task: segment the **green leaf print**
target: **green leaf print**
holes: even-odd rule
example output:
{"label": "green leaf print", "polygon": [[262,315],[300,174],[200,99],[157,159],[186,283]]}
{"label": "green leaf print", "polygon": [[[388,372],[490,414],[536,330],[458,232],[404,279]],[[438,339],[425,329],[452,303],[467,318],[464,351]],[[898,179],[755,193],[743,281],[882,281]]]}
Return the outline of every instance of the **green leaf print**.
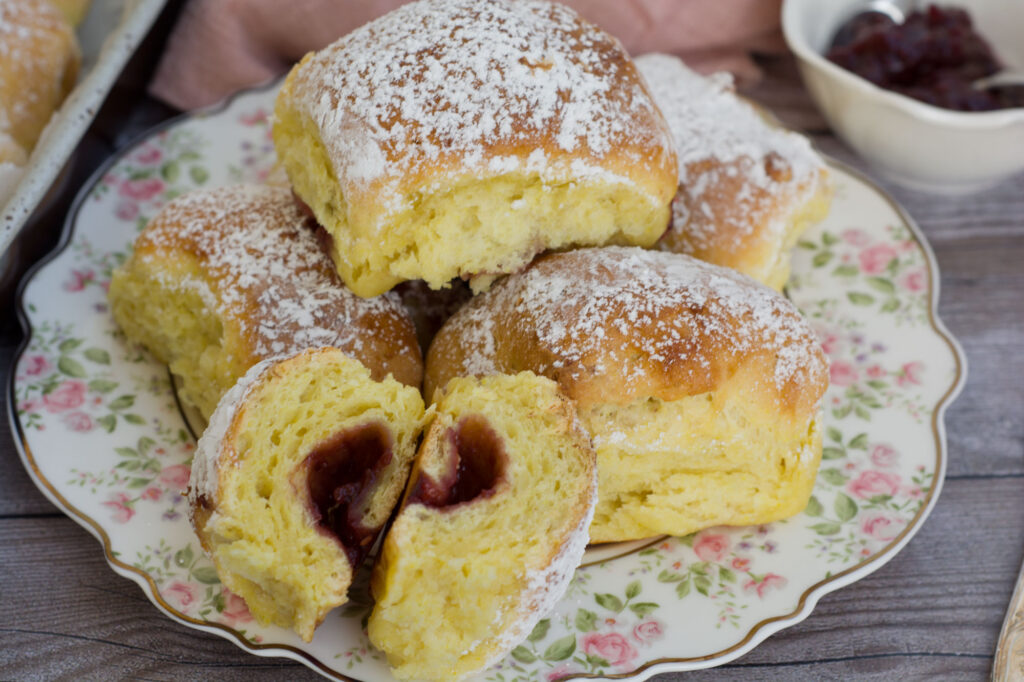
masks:
{"label": "green leaf print", "polygon": [[82,365],[77,361],[67,356],[61,356],[58,361],[58,369],[65,375],[75,378],[83,378],[87,376],[87,373]]}
{"label": "green leaf print", "polygon": [[571,634],[557,640],[546,649],[543,654],[543,658],[547,661],[560,661],[569,658],[574,652],[576,648],[576,638],[575,634]]}
{"label": "green leaf print", "polygon": [[575,619],[575,625],[576,629],[582,632],[589,632],[596,629],[597,614],[591,611],[582,608],[577,611]]}
{"label": "green leaf print", "polygon": [[541,619],[527,638],[528,641],[535,642],[542,640],[548,633],[550,626],[550,619]]}
{"label": "green leaf print", "polygon": [[84,351],[84,356],[89,360],[98,364],[110,365],[110,357],[107,351],[97,348],[90,348]]}
{"label": "green leaf print", "polygon": [[856,516],[858,509],[857,504],[847,495],[843,493],[838,493],[834,503],[834,510],[839,520],[843,522],[849,521]]}
{"label": "green leaf print", "polygon": [[192,576],[197,580],[205,584],[216,584],[220,582],[214,567],[210,566],[203,566],[196,569],[192,572]]}
{"label": "green leaf print", "polygon": [[595,599],[600,606],[617,613],[622,611],[623,607],[622,601],[614,595],[610,594],[595,594]]}

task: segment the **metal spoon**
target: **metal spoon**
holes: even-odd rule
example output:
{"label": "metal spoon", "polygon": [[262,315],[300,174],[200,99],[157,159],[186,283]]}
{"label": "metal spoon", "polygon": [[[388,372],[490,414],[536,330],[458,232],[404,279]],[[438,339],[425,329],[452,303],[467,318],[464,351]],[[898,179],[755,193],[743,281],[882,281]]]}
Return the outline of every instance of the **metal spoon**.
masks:
{"label": "metal spoon", "polygon": [[1024,71],[1012,69],[1004,69],[993,74],[976,80],[972,82],[972,87],[976,89],[986,89],[999,87],[1018,86],[1024,86]]}

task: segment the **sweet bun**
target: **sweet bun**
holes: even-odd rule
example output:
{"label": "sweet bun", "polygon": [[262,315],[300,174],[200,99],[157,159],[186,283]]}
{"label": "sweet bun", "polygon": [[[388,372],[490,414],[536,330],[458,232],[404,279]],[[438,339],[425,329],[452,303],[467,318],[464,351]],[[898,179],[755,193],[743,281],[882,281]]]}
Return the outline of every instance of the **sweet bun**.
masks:
{"label": "sweet bun", "polygon": [[375,296],[403,280],[422,279],[435,289],[457,277],[486,279],[519,269],[542,249],[610,243],[652,245],[665,230],[678,176],[669,131],[621,43],[563,6],[539,0],[422,0],[401,7],[347,35],[321,51],[307,55],[290,73],[276,100],[274,132],[275,147],[295,189],[333,238],[332,257],[344,282],[360,296]]}
{"label": "sweet bun", "polygon": [[437,394],[436,411],[417,455],[404,503],[386,537],[370,583],[376,602],[367,625],[371,643],[384,652],[399,679],[453,680],[490,666],[523,640],[563,594],[583,554],[596,496],[595,461],[589,438],[578,423],[572,403],[563,396],[554,382],[530,373],[481,379],[456,378]]}
{"label": "sweet bun", "polygon": [[580,419],[593,437],[598,460],[599,500],[590,535],[593,542],[628,540],[659,534],[683,535],[714,524],[742,525],[772,521],[799,512],[809,499],[821,453],[818,407],[828,381],[827,362],[814,334],[794,306],[777,293],[736,272],[678,254],[632,248],[609,247],[542,256],[526,270],[498,282],[491,290],[474,298],[443,326],[429,350],[425,378],[426,396],[456,376],[532,371],[553,379],[577,405]]}
{"label": "sweet bun", "polygon": [[412,322],[394,294],[365,300],[345,289],[318,242],[312,225],[294,202],[288,189],[242,185],[189,193],[168,203],[138,237],[131,258],[113,274],[108,295],[114,317],[129,339],[142,343],[181,380],[181,396],[208,418],[222,395],[253,365],[263,359],[319,346],[336,346],[368,367],[376,381],[390,374],[403,383],[418,388],[422,373],[422,360]]}
{"label": "sweet bun", "polygon": [[71,27],[56,6],[48,0],[4,0],[0,5],[0,162],[24,163],[51,117],[75,84],[80,60],[79,48]]}
{"label": "sweet bun", "polygon": [[375,382],[366,368],[336,348],[309,349],[289,358],[265,360],[254,366],[222,399],[199,443],[193,462],[188,498],[192,525],[224,585],[244,599],[256,619],[291,628],[309,642],[316,627],[331,609],[345,602],[354,568],[361,562],[401,496],[422,425],[424,406],[419,392],[392,379]]}
{"label": "sweet bun", "polygon": [[832,196],[827,167],[804,137],[779,127],[733,91],[731,76],[723,72],[706,78],[690,70],[676,57],[659,54],[641,56],[635,61],[671,129],[677,147],[679,175],[678,192],[673,200],[671,224],[658,247],[738,270],[774,288],[782,289],[791,271],[789,251],[808,226],[826,217]]}

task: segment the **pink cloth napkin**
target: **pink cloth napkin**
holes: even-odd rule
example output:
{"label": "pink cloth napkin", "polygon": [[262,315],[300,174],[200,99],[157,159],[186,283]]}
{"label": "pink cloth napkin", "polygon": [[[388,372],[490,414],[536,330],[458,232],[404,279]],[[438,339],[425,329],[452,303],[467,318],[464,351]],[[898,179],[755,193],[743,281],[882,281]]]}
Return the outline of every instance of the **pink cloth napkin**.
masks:
{"label": "pink cloth napkin", "polygon": [[[151,94],[178,108],[190,109],[214,103],[236,90],[263,82],[286,71],[307,52],[321,48],[355,28],[402,4],[405,0],[189,0],[172,33],[150,88]],[[760,73],[748,56],[751,51],[776,52],[784,49],[779,30],[779,0],[562,0],[593,22],[617,36],[633,55],[657,51],[677,54],[699,71],[730,70],[744,83],[756,79]]]}

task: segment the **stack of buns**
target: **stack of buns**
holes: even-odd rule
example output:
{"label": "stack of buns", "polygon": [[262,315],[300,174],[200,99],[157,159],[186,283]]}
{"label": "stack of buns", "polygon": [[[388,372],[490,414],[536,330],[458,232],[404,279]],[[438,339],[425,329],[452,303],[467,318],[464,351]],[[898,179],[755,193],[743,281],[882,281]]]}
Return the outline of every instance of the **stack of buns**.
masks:
{"label": "stack of buns", "polygon": [[[243,596],[258,619],[291,627],[308,639],[329,609],[342,602],[353,571],[388,517],[394,514],[374,569],[369,635],[403,679],[456,679],[487,666],[511,650],[562,594],[586,544],[690,532],[713,525],[762,523],[798,513],[808,502],[821,452],[819,405],[829,374],[822,350],[797,309],[780,295],[793,239],[828,205],[827,172],[802,139],[768,124],[716,80],[705,81],[668,56],[632,62],[618,41],[562,6],[542,0],[422,0],[404,6],[301,60],[276,98],[274,144],[293,188],[236,187],[191,194],[169,203],[138,238],[134,253],[110,284],[111,309],[128,338],[143,343],[181,379],[183,397],[212,418],[192,467],[191,521],[226,584]],[[742,123],[734,129],[707,124],[717,110]]]}

